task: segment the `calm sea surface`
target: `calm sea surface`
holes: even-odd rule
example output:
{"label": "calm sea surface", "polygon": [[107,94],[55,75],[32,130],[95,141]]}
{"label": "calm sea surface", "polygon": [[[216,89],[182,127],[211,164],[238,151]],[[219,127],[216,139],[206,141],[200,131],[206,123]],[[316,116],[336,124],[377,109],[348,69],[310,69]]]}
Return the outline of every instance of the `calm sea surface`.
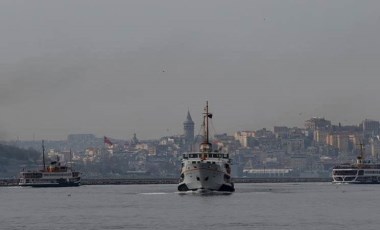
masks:
{"label": "calm sea surface", "polygon": [[215,229],[219,230],[252,229],[269,229],[278,230],[289,229],[296,230],[315,229],[328,230],[339,229],[368,230],[380,228],[380,185],[334,185],[330,183],[297,183],[295,184],[236,184],[236,192],[231,195],[222,195],[180,194],[176,193],[176,185],[134,185],[84,186],[73,188],[34,188],[0,187],[0,229],[34,229],[38,230],[49,229],[82,230],[89,229],[93,230],[102,229],[163,229],[167,230],[176,229]]}

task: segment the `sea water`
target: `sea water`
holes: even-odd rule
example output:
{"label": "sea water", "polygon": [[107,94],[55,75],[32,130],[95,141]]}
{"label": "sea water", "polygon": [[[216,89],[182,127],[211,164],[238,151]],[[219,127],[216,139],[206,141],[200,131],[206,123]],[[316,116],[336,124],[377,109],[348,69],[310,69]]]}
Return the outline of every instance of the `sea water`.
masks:
{"label": "sea water", "polygon": [[228,229],[264,229],[277,230],[290,229],[295,230],[316,229],[331,230],[335,229],[354,230],[363,229],[368,230],[380,228],[380,185],[336,185],[329,183],[267,183],[253,184],[235,184],[236,192],[230,194],[178,193],[175,185],[97,185],[66,188],[36,188],[0,187],[0,230],[28,229],[45,230],[58,229],[65,230],[78,229],[82,230],[89,229],[93,230],[102,229],[163,229],[167,230],[176,229],[215,229],[219,230]]}

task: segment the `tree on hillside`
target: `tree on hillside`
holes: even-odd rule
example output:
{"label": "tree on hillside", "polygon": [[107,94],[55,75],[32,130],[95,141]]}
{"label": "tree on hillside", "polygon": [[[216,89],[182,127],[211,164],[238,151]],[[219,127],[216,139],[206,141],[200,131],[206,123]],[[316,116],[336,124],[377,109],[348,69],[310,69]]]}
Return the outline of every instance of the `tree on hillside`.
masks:
{"label": "tree on hillside", "polygon": [[23,149],[12,146],[4,145],[0,144],[0,158],[7,159],[11,159],[23,161],[31,161],[35,162],[37,160],[41,157],[41,154],[37,151],[33,149]]}

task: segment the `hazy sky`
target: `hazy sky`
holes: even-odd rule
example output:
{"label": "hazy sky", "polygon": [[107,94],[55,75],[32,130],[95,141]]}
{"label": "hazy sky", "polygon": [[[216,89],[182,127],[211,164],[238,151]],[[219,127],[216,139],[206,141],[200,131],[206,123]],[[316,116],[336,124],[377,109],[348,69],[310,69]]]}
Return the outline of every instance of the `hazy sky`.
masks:
{"label": "hazy sky", "polygon": [[64,139],[70,133],[93,133],[100,137],[104,135],[116,138],[130,139],[135,131],[140,139],[155,138],[166,135],[181,134],[188,108],[196,124],[197,134],[202,112],[206,99],[210,104],[210,109],[214,114],[213,123],[217,133],[266,128],[270,129],[275,125],[302,126],[305,120],[313,116],[323,116],[337,123],[348,124],[359,124],[363,118],[380,119],[380,1],[334,0],[301,0],[297,1],[283,0],[212,0],[208,1],[126,0],[94,0],[36,1],[1,0],[0,8],[0,139],[43,139],[53,140]]}

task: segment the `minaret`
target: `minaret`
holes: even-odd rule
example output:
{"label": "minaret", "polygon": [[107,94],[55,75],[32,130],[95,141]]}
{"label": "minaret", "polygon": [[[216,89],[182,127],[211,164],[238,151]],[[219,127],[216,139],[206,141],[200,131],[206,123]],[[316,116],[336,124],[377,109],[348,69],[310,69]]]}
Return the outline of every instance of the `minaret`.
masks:
{"label": "minaret", "polygon": [[185,122],[183,122],[184,128],[184,134],[185,146],[185,150],[190,151],[194,141],[194,123],[192,119],[189,111],[188,110],[187,117],[187,118]]}

